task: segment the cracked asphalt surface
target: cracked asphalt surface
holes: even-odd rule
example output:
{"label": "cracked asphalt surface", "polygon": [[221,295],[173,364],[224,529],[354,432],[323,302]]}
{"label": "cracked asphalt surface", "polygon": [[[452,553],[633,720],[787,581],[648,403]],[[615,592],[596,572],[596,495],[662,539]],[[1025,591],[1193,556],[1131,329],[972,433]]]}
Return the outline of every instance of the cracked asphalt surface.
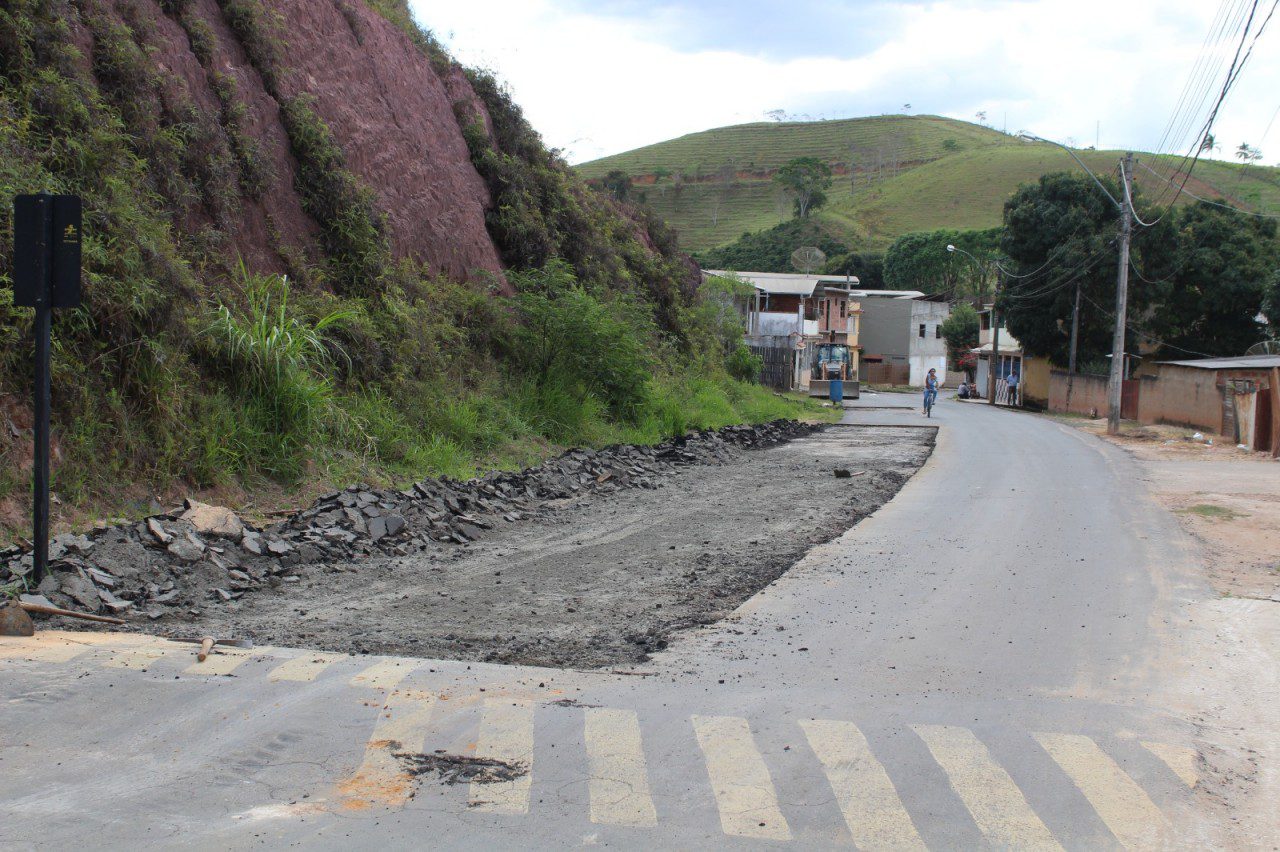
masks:
{"label": "cracked asphalt surface", "polygon": [[[789,842],[809,848],[1226,848],[1274,842],[1277,831],[1262,783],[1274,759],[1275,713],[1258,710],[1248,717],[1258,738],[1250,756],[1223,733],[1244,718],[1224,708],[1276,706],[1275,655],[1249,633],[1272,616],[1265,610],[1222,606],[1201,579],[1202,555],[1145,493],[1141,469],[1125,452],[1043,418],[942,400],[929,424],[940,428],[934,454],[893,500],[845,534],[820,546],[721,621],[680,635],[648,661],[606,672],[411,658],[352,657],[272,647],[220,658],[203,670],[166,642],[121,647],[121,637],[74,634],[0,648],[0,671],[8,698],[0,760],[0,842],[20,847],[92,840],[105,848],[189,845],[199,848],[478,846],[501,849],[604,845],[626,848],[751,848]],[[493,783],[449,784],[405,773],[396,753],[462,755],[516,762],[529,772]],[[912,397],[879,396],[845,420],[908,427],[922,425]]]}

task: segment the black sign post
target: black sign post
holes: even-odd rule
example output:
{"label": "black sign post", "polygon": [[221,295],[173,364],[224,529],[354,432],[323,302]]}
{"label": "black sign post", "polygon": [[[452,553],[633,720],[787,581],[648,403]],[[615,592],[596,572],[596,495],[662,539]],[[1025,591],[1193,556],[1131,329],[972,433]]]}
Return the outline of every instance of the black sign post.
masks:
{"label": "black sign post", "polygon": [[77,307],[80,303],[81,235],[81,199],[76,196],[42,194],[16,196],[14,200],[14,304],[34,308],[35,366],[33,405],[34,421],[33,506],[33,581],[38,584],[46,573],[48,560],[49,508],[51,310],[56,307]]}

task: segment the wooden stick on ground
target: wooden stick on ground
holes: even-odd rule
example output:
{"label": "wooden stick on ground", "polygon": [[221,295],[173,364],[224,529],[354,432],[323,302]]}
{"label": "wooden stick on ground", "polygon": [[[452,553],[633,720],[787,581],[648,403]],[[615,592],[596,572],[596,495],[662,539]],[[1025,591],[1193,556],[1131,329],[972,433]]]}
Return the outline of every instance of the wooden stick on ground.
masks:
{"label": "wooden stick on ground", "polygon": [[25,611],[43,614],[65,616],[89,621],[121,625],[127,623],[123,620],[118,618],[85,613],[23,601],[20,605]]}

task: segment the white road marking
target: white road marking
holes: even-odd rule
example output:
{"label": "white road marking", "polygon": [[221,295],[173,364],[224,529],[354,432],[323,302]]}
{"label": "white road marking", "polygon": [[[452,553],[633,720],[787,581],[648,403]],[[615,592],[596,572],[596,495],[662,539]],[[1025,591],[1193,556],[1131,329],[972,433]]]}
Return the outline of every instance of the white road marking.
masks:
{"label": "white road marking", "polygon": [[1128,848],[1155,848],[1159,843],[1160,830],[1165,821],[1163,815],[1137,783],[1088,736],[1051,733],[1035,733],[1035,737],[1041,745],[1072,779],[1119,841]]}
{"label": "white road marking", "polygon": [[860,849],[922,850],[926,848],[881,763],[874,757],[864,736],[854,723],[838,721],[801,720],[800,724],[812,749],[821,762],[854,841]]}
{"label": "white road marking", "polygon": [[702,751],[718,808],[723,832],[734,836],[781,840],[791,840],[790,829],[779,807],[775,790],[768,768],[756,747],[747,720],[738,717],[696,716],[691,719]]}
{"label": "white road marking", "polygon": [[339,784],[338,788],[349,809],[361,809],[375,804],[396,807],[404,805],[410,799],[414,780],[396,757],[396,753],[423,753],[429,723],[436,700],[435,695],[418,690],[398,690],[391,692],[381,710],[360,765],[351,777]]}
{"label": "white road marking", "polygon": [[1143,746],[1170,767],[1189,788],[1194,788],[1199,781],[1199,772],[1197,764],[1197,751],[1192,748],[1148,741],[1141,741]]}
{"label": "white road marking", "polygon": [[523,814],[528,812],[532,779],[534,703],[530,701],[505,698],[491,698],[486,700],[475,753],[477,757],[494,759],[521,765],[528,771],[512,780],[489,783],[472,782],[469,791],[469,805],[476,810],[493,813]]}
{"label": "white road marking", "polygon": [[389,659],[371,665],[354,676],[350,682],[350,686],[377,688],[390,690],[395,688],[408,675],[420,665],[420,661],[405,659]]}
{"label": "white road marking", "polygon": [[995,762],[985,745],[967,728],[952,726],[917,725],[912,727],[927,745],[934,758],[947,774],[952,786],[992,845],[1001,848],[1036,849],[1062,849],[1059,844],[1028,803],[1020,790],[1006,771]]}
{"label": "white road marking", "polygon": [[584,723],[584,734],[590,772],[589,787],[591,820],[596,823],[631,826],[652,826],[656,824],[656,811],[651,796],[637,713],[633,711],[603,708],[586,708]]}
{"label": "white road marking", "polygon": [[320,652],[306,652],[285,662],[270,672],[268,677],[272,681],[285,681],[308,682],[313,681],[326,669],[335,662],[344,659],[346,655],[336,653]]}

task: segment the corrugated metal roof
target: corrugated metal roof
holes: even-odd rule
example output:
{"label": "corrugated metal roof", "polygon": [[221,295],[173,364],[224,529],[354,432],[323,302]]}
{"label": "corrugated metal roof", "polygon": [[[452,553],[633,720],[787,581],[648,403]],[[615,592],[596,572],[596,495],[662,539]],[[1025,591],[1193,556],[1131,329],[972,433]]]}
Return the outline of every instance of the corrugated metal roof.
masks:
{"label": "corrugated metal roof", "polygon": [[1257,355],[1253,356],[1227,357],[1157,362],[1161,364],[1212,370],[1259,369],[1269,369],[1275,367],[1280,367],[1280,355]]}
{"label": "corrugated metal roof", "polygon": [[704,270],[705,275],[735,277],[752,285],[766,293],[792,295],[811,296],[822,276],[781,273],[755,272],[731,272],[723,270]]}

